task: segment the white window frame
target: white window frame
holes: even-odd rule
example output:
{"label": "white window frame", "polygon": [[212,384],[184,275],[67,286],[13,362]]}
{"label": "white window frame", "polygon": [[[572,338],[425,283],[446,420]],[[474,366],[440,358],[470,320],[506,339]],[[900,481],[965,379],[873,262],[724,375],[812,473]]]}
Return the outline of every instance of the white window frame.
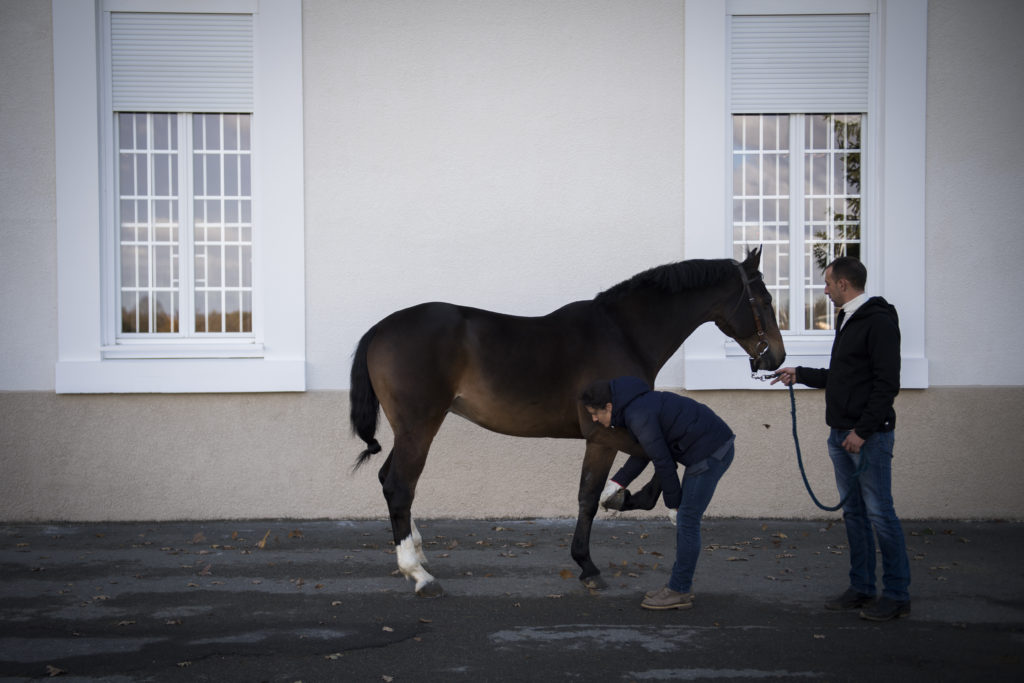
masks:
{"label": "white window frame", "polygon": [[[761,217],[746,223],[765,225],[788,224],[788,237],[777,239],[774,251],[772,244],[765,243],[760,268],[766,275],[766,283],[774,296],[776,283],[767,275],[771,272],[768,262],[779,254],[786,254],[790,269],[783,275],[787,284],[778,283],[779,290],[788,290],[789,298],[789,329],[783,330],[788,343],[799,344],[796,339],[809,336],[826,337],[830,344],[834,334],[833,329],[818,329],[807,326],[808,308],[814,304],[813,297],[817,296],[824,302],[824,281],[821,273],[807,272],[808,246],[818,240],[808,240],[805,235],[807,227],[815,221],[806,215],[806,207],[809,197],[804,182],[797,180],[804,178],[808,162],[807,121],[820,113],[787,112],[788,159],[788,197],[781,202],[787,205],[788,219],[767,222]],[[862,146],[856,149],[862,164],[861,178],[866,179],[865,188],[870,188],[873,169],[868,150]],[[873,220],[870,205],[858,222],[858,236],[852,241],[858,244],[858,253],[870,242],[861,226]],[[870,138],[870,127],[865,114],[857,113],[861,118],[861,140],[863,146]],[[737,343],[727,343],[727,354],[731,356],[743,353]],[[735,258],[741,259],[745,253],[738,242],[731,242]],[[776,297],[773,302],[777,316],[782,317],[782,300]],[[830,324],[834,324],[835,311],[829,303],[827,317]],[[748,239],[742,242],[746,249],[759,247],[759,243]],[[749,154],[749,150],[734,150],[732,152],[735,170],[735,156]],[[735,211],[736,186],[734,173],[731,185]],[[807,290],[811,283],[818,292],[809,299]],[[860,201],[867,194],[861,190],[856,195]],[[833,162],[830,157],[824,165],[829,166]],[[738,222],[733,215],[733,227]],[[827,243],[829,238],[824,238],[821,243]],[[730,116],[744,115],[733,112]],[[771,112],[763,115],[777,115]],[[843,255],[837,251],[834,256]]]}
{"label": "white window frame", "polygon": [[[902,338],[902,386],[908,389],[928,387],[928,365],[925,353],[925,148],[927,0],[705,0],[687,0],[685,12],[685,128],[684,138],[685,258],[718,258],[731,255],[731,118],[728,89],[728,17],[736,14],[865,13],[871,15],[872,39],[868,120],[873,129],[865,154],[872,162],[866,191],[862,254],[869,271],[868,293],[884,296],[899,309]],[[683,346],[685,389],[764,389],[766,384],[751,379],[745,353],[735,342],[725,340],[713,325],[700,327]],[[831,347],[831,336],[784,334],[788,366],[827,367]]]}
{"label": "white window frame", "polygon": [[[55,376],[57,393],[157,393],[305,391],[305,325],[301,2],[297,0],[93,0],[53,0],[57,197],[58,357]],[[253,215],[258,234],[253,249],[253,335],[247,339],[116,339],[115,274],[106,193],[117,191],[110,185],[113,142],[110,137],[109,79],[104,73],[102,55],[104,14],[111,11],[156,12],[221,12],[253,14],[254,38]]]}

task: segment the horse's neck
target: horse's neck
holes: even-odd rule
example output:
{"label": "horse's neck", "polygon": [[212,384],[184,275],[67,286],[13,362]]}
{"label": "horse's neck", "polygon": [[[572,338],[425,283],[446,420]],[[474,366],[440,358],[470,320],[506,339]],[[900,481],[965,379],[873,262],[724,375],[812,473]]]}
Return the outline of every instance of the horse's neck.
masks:
{"label": "horse's neck", "polygon": [[642,362],[655,375],[697,327],[713,319],[712,312],[716,302],[714,296],[702,290],[691,290],[675,294],[658,293],[653,295],[648,291],[639,290],[609,304],[609,313],[618,322],[623,334],[643,357]]}

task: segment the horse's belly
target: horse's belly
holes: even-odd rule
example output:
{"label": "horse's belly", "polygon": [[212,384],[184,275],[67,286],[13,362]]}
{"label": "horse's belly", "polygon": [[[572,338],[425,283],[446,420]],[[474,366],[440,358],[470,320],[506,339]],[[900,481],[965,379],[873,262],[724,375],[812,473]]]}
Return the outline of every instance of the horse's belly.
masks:
{"label": "horse's belly", "polygon": [[530,437],[577,438],[581,436],[578,424],[575,419],[567,418],[563,411],[539,405],[517,405],[513,403],[493,403],[489,405],[460,396],[453,401],[450,411],[488,430],[513,436]]}

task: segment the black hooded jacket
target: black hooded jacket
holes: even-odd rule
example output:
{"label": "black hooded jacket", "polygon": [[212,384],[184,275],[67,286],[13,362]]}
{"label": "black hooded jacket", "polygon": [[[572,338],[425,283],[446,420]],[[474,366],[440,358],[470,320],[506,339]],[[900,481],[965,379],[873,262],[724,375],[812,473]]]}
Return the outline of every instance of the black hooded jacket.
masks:
{"label": "black hooded jacket", "polygon": [[708,458],[734,436],[728,425],[708,407],[692,399],[669,392],[652,391],[644,380],[634,377],[622,377],[611,381],[612,405],[611,427],[625,427],[636,441],[642,445],[649,459],[633,455],[611,479],[625,487],[642,472],[649,461],[653,463],[662,485],[664,501],[668,508],[678,508],[682,497],[680,481],[676,472],[678,463],[688,467]]}
{"label": "black hooded jacket", "polygon": [[900,389],[900,331],[896,309],[883,298],[875,296],[869,299],[852,314],[835,336],[828,369],[796,367],[796,381],[812,387],[825,389],[826,409],[826,423],[834,429],[853,430],[864,440],[876,432],[893,430],[895,426],[894,400]]}

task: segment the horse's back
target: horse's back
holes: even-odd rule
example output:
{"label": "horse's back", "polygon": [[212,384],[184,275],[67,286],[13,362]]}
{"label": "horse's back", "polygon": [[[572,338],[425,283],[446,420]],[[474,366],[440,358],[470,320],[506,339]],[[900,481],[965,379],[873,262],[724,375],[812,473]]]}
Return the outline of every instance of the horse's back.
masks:
{"label": "horse's back", "polygon": [[417,342],[443,340],[457,334],[476,334],[493,339],[497,335],[519,338],[541,332],[571,334],[587,316],[593,301],[578,301],[566,305],[546,315],[540,316],[525,316],[502,313],[474,307],[443,302],[430,302],[418,304],[395,312],[382,319],[376,326],[376,336],[386,338],[390,335],[413,339]]}
{"label": "horse's back", "polygon": [[439,360],[451,359],[453,351],[459,346],[465,327],[465,318],[459,306],[442,302],[430,302],[416,305],[394,312],[377,323],[373,339],[368,350],[368,356],[372,374],[380,375],[382,367],[394,370],[414,371],[426,364],[436,365]]}
{"label": "horse's back", "polygon": [[457,324],[460,319],[456,305],[442,302],[429,302],[418,304],[392,312],[376,324],[377,336],[395,334],[401,334],[408,331],[420,331],[425,334],[431,331],[435,333],[440,329]]}
{"label": "horse's back", "polygon": [[580,364],[584,358],[589,302],[575,302],[542,317],[519,316],[433,301],[395,312],[378,323],[369,353],[371,373],[377,391],[398,399],[435,402],[491,430],[519,435],[576,436],[575,402]]}
{"label": "horse's back", "polygon": [[[519,316],[443,302],[430,302],[416,305],[392,313],[377,324],[370,352],[378,357],[386,355],[396,362],[417,363],[425,359],[442,364],[454,363],[484,365],[498,370],[502,367],[512,367],[519,376],[523,368],[541,365],[561,367],[565,364],[567,354],[577,352],[590,327],[587,323],[590,302],[575,302],[544,316]],[[511,375],[507,379],[514,382],[517,375]]]}

